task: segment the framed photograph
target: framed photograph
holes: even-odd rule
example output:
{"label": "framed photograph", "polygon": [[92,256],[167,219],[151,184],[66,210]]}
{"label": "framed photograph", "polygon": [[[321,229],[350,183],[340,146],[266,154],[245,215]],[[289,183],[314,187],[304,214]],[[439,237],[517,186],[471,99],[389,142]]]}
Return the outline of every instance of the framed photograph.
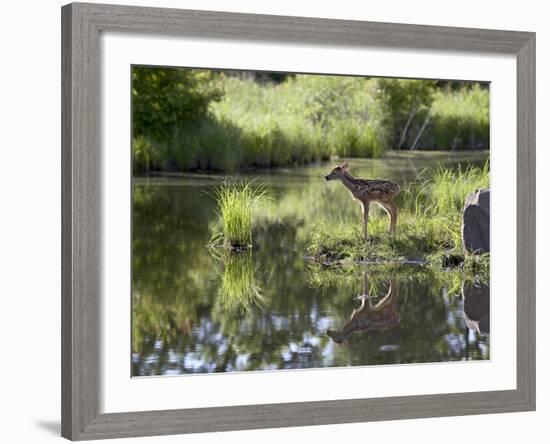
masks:
{"label": "framed photograph", "polygon": [[535,410],[535,33],[76,3],[62,7],[62,435],[75,440],[340,423]]}

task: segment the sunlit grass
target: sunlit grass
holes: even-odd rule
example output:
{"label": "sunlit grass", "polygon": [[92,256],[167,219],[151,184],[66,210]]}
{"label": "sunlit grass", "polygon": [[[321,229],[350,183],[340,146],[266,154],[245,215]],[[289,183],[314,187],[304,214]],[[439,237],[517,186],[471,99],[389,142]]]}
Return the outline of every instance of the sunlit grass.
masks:
{"label": "sunlit grass", "polygon": [[431,214],[453,215],[462,211],[464,204],[464,199],[469,193],[479,189],[489,188],[490,184],[489,167],[489,161],[487,160],[482,168],[471,166],[464,168],[459,165],[457,170],[449,169],[439,165],[433,172],[428,171],[429,178],[425,179],[419,194],[424,196],[423,209]]}
{"label": "sunlit grass", "polygon": [[459,150],[485,149],[489,147],[490,91],[474,84],[469,88],[465,88],[454,91],[440,91],[436,92],[432,106],[432,121],[430,138],[432,142],[438,149]]}
{"label": "sunlit grass", "polygon": [[215,197],[218,204],[218,212],[220,219],[221,231],[217,233],[213,243],[222,243],[226,246],[236,249],[244,249],[252,246],[253,219],[255,210],[263,200],[267,198],[267,189],[265,184],[257,184],[252,181],[241,181],[239,182],[226,182],[219,187],[215,192]]}
{"label": "sunlit grass", "polygon": [[361,261],[366,263],[403,262],[425,263],[427,255],[452,246],[453,242],[451,235],[442,221],[432,217],[425,217],[419,218],[408,212],[401,212],[395,236],[390,236],[388,232],[388,218],[384,215],[374,215],[369,218],[369,242],[364,241],[362,223],[342,221],[336,223],[323,221],[314,225],[308,238],[308,252],[313,256],[321,260],[347,262]]}
{"label": "sunlit grass", "polygon": [[241,166],[281,166],[306,163],[316,160],[327,160],[333,155],[352,157],[378,157],[383,153],[386,142],[386,132],[382,126],[380,111],[376,104],[376,95],[374,84],[358,78],[327,76],[301,75],[279,84],[271,83],[261,85],[252,80],[228,77],[223,80],[224,100],[212,104],[211,109],[217,121],[241,130],[236,144]]}

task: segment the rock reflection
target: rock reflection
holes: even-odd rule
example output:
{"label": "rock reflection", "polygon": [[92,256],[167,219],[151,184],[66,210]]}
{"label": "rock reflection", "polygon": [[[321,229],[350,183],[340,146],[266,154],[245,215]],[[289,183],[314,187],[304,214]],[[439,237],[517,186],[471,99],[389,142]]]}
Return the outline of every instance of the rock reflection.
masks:
{"label": "rock reflection", "polygon": [[462,291],[464,318],[467,327],[479,334],[490,334],[490,287],[486,284],[475,284],[464,281],[462,287]]}
{"label": "rock reflection", "polygon": [[368,273],[365,271],[364,280],[364,291],[359,297],[361,304],[359,308],[353,310],[349,320],[338,330],[328,330],[327,335],[335,342],[339,344],[345,341],[347,337],[356,332],[391,328],[399,324],[401,318],[397,309],[398,291],[394,276],[390,278],[388,290],[386,294],[380,301],[373,305],[372,301],[372,297],[369,293]]}

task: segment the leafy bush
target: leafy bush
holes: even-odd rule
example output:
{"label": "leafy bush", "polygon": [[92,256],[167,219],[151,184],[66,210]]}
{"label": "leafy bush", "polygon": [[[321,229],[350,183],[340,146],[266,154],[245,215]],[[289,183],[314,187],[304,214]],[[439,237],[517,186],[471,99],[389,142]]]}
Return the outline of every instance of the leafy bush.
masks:
{"label": "leafy bush", "polygon": [[221,100],[221,92],[216,81],[216,76],[212,71],[135,66],[132,69],[132,128],[134,137],[145,136],[156,141],[165,141],[169,139],[175,127],[185,122],[195,121],[206,115],[210,102]]}

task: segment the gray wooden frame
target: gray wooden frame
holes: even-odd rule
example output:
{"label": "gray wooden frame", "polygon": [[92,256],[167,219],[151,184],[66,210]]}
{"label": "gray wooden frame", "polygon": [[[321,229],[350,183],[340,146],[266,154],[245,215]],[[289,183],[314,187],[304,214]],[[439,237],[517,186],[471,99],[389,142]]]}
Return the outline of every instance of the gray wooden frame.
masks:
{"label": "gray wooden frame", "polygon": [[[75,440],[310,425],[535,410],[535,33],[305,18],[75,3],[62,7],[62,436]],[[121,413],[100,413],[99,408],[100,244],[100,194],[99,79],[100,59],[99,36],[102,31],[163,34],[261,41],[279,41],[341,46],[365,46],[511,54],[517,57],[517,253],[517,390],[310,402]]]}

